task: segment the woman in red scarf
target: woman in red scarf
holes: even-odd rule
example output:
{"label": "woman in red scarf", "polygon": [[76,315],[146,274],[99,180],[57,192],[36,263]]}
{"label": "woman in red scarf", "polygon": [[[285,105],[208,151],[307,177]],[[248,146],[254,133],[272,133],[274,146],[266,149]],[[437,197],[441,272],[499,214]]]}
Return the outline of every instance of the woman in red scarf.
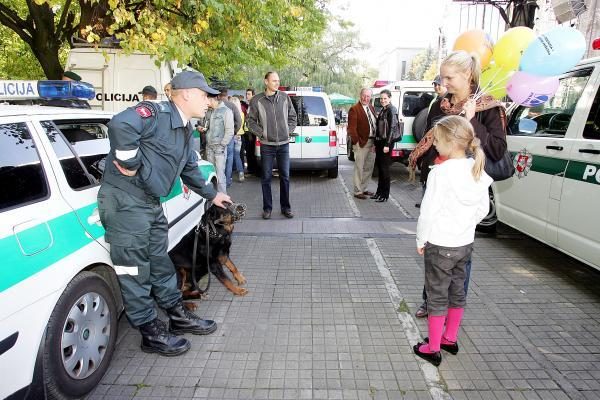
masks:
{"label": "woman in red scarf", "polygon": [[[432,128],[438,120],[447,115],[461,115],[470,121],[487,157],[493,160],[500,160],[507,149],[506,134],[506,116],[504,108],[500,102],[492,97],[478,92],[481,71],[478,58],[464,51],[457,51],[448,55],[442,62],[440,68],[442,83],[447,89],[446,95],[435,100],[431,106],[427,120],[426,134],[418,144],[409,157],[409,168],[412,178],[418,164],[420,171],[420,180],[425,186],[429,171],[436,162],[438,154],[433,144]],[[423,296],[424,302],[416,312],[416,317],[424,317],[428,315],[427,308],[427,294],[423,289]],[[470,260],[466,267],[465,296],[468,289],[471,267]],[[443,160],[437,159],[438,163]]]}

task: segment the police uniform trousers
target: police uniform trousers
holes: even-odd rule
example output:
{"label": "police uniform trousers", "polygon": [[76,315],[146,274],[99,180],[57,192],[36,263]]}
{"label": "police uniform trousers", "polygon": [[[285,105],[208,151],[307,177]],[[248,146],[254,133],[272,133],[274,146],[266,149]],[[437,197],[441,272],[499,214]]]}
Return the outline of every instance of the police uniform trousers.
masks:
{"label": "police uniform trousers", "polygon": [[137,327],[158,317],[153,300],[163,309],[168,309],[181,300],[181,293],[178,289],[174,266],[168,255],[168,222],[165,216],[159,199],[149,196],[143,199],[104,182],[98,192],[98,205],[100,218],[105,230],[105,240],[111,245],[110,253],[120,284],[126,315],[132,325]]}

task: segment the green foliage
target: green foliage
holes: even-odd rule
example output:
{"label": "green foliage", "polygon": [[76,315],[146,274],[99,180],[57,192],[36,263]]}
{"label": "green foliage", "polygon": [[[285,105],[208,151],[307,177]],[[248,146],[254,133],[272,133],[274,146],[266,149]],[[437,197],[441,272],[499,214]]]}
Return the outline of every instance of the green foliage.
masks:
{"label": "green foliage", "polygon": [[291,51],[300,46],[312,43],[318,39],[326,24],[324,0],[265,0],[254,2],[239,0],[158,0],[148,1],[126,0],[3,0],[0,4],[0,23],[16,32],[24,42],[28,43],[47,76],[57,77],[62,71],[57,54],[61,46],[70,43],[72,36],[77,43],[97,45],[107,39],[117,39],[126,53],[138,51],[155,55],[159,61],[176,60],[183,64],[190,64],[208,75],[218,75],[235,74],[241,64],[257,64],[266,62],[275,65],[283,65]]}
{"label": "green foliage", "polygon": [[31,51],[28,45],[17,36],[14,32],[3,26],[0,26],[0,79],[27,80],[33,80],[44,79],[44,73],[39,63]]}
{"label": "green foliage", "polygon": [[[437,63],[437,55],[435,51],[431,47],[419,53],[413,58],[411,66],[407,74],[407,80],[419,80],[432,79],[438,72],[433,73],[433,76],[429,77],[432,73],[431,70],[437,70],[437,68],[431,66]],[[426,72],[428,76],[426,79]]]}
{"label": "green foliage", "polygon": [[374,69],[370,69],[365,62],[358,59],[358,52],[366,47],[359,39],[359,33],[346,21],[339,21],[330,16],[329,28],[319,41],[304,46],[289,54],[287,58],[288,64],[282,67],[276,65],[264,63],[254,67],[243,68],[232,81],[232,86],[242,87],[251,86],[260,91],[264,88],[263,78],[266,71],[277,70],[283,86],[321,86],[325,92],[330,93],[336,92],[352,97],[357,98],[361,87],[369,85],[374,79],[377,73]]}

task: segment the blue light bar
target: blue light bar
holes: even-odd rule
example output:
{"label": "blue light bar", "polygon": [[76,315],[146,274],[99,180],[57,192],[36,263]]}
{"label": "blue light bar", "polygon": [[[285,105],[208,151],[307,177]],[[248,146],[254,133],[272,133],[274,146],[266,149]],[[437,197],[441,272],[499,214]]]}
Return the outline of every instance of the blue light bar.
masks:
{"label": "blue light bar", "polygon": [[92,85],[85,82],[54,80],[47,80],[45,81],[38,81],[38,92],[40,97],[50,99],[70,99],[74,98],[92,100],[95,96],[95,91]]}

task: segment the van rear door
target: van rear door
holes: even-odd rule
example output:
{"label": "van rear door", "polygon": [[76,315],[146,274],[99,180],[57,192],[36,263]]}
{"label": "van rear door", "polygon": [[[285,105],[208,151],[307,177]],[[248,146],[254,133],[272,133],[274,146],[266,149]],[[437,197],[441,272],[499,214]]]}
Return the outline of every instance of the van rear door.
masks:
{"label": "van rear door", "polygon": [[291,100],[297,115],[298,121],[297,125],[293,133],[290,137],[289,150],[289,155],[290,159],[302,159],[302,127],[300,121],[300,117],[302,110],[302,104],[303,100],[301,96],[294,92],[288,92],[287,94]]}
{"label": "van rear door", "polygon": [[300,127],[301,135],[300,139],[302,147],[302,159],[325,158],[330,158],[329,136],[330,132],[330,124],[333,123],[332,116],[328,111],[325,97],[313,95],[306,92],[302,94],[300,111],[298,114],[298,126]]}

